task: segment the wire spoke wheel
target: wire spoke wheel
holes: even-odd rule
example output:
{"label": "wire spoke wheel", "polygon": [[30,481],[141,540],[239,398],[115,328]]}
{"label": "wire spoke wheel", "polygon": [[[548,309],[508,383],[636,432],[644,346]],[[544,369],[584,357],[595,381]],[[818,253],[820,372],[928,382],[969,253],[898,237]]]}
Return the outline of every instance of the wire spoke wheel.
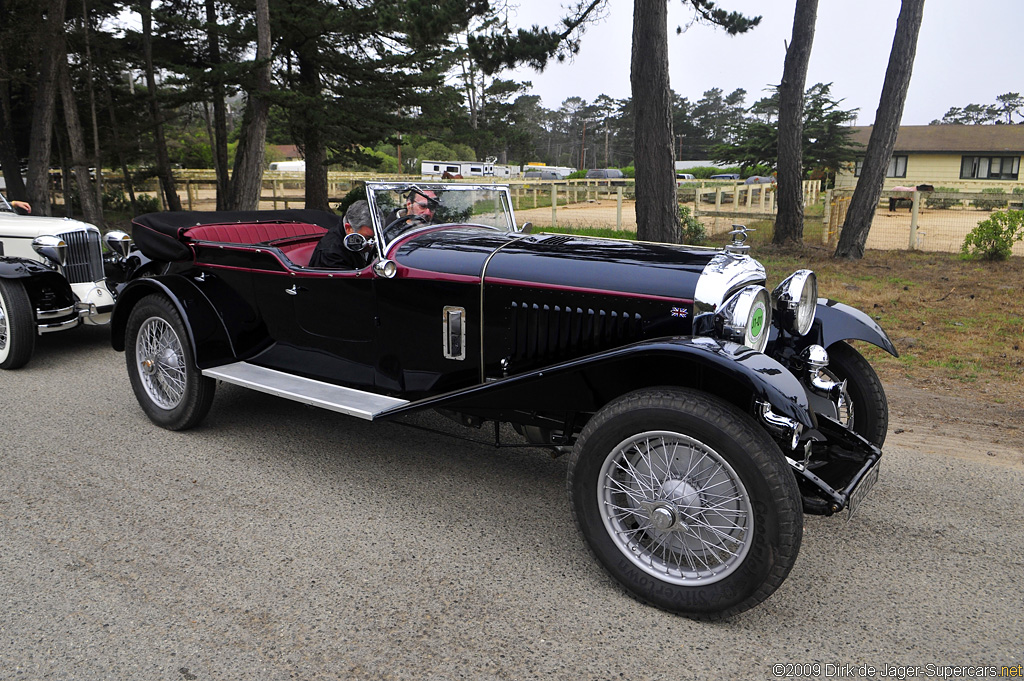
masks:
{"label": "wire spoke wheel", "polygon": [[607,572],[637,599],[672,612],[703,619],[719,619],[745,610],[764,600],[781,585],[797,557],[802,533],[800,496],[795,477],[773,439],[747,414],[716,397],[693,389],[658,387],[627,393],[596,412],[582,429],[570,459],[567,483],[574,520],[589,549]]}
{"label": "wire spoke wheel", "polygon": [[178,406],[184,397],[186,384],[185,357],[180,340],[171,325],[160,317],[150,317],[142,323],[136,341],[136,359],[142,384],[149,398],[162,409],[171,410]]}
{"label": "wire spoke wheel", "polygon": [[606,528],[619,550],[638,567],[658,579],[681,585],[698,585],[712,583],[726,577],[742,563],[750,547],[753,514],[747,490],[729,463],[709,446],[691,437],[671,431],[649,431],[632,436],[619,444],[606,459],[598,480],[601,517]]}
{"label": "wire spoke wheel", "polygon": [[139,300],[131,310],[125,329],[125,347],[126,363],[133,391],[143,410],[154,423],[170,430],[184,430],[199,424],[209,411],[213,401],[216,385],[215,380],[203,376],[194,361],[195,353],[188,327],[172,302],[162,294],[154,293]]}

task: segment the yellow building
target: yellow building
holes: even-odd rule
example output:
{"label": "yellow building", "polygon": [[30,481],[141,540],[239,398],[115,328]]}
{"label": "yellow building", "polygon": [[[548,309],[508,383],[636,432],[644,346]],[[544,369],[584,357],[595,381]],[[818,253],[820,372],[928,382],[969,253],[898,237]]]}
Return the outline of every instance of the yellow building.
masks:
{"label": "yellow building", "polygon": [[[979,192],[986,188],[1000,188],[1010,194],[1015,187],[1024,187],[1024,178],[1020,174],[1020,162],[1024,152],[1024,125],[927,125],[900,127],[883,189],[889,190],[897,186],[915,186],[924,184],[970,192]],[[836,189],[853,189],[860,174],[861,160],[841,170],[836,179]],[[872,126],[855,126],[850,139],[867,146]]]}

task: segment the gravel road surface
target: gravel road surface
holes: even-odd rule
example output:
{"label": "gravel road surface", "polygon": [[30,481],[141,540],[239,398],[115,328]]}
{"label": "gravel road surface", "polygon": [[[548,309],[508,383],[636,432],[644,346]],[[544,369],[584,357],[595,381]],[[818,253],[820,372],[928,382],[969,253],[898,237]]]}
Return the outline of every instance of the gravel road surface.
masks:
{"label": "gravel road surface", "polygon": [[[807,517],[801,554],[790,577],[768,602],[723,624],[696,623],[637,603],[622,592],[590,557],[572,525],[565,489],[566,461],[532,449],[498,450],[392,424],[372,424],[229,386],[221,386],[209,419],[194,431],[174,434],[151,425],[128,387],[123,355],[110,350],[105,328],[84,328],[39,339],[37,354],[25,370],[0,373],[0,599],[0,679],[644,679],[773,678],[773,665],[818,665],[822,678],[870,664],[878,676],[911,665],[1016,665],[1024,663],[1024,473],[1019,467],[940,456],[896,444],[887,449],[879,483],[854,520]],[[775,671],[814,671],[814,667],[793,666]]]}

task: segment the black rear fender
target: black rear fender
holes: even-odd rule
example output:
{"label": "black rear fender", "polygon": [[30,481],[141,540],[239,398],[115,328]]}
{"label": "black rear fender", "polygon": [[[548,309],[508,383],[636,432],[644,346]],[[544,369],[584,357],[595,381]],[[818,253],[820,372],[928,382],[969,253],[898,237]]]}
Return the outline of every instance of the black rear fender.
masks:
{"label": "black rear fender", "polygon": [[235,347],[222,319],[209,299],[195,284],[186,277],[178,275],[166,275],[157,277],[136,279],[125,286],[119,294],[111,319],[111,337],[113,348],[118,351],[124,351],[126,342],[125,335],[128,319],[136,304],[146,296],[156,293],[162,294],[169,299],[183,319],[192,346],[195,350],[195,363],[200,369],[232,361],[237,357]]}
{"label": "black rear fender", "polygon": [[440,408],[473,414],[491,414],[527,410],[545,414],[592,413],[618,397],[636,390],[659,386],[677,386],[697,389],[723,398],[748,413],[752,413],[755,400],[768,401],[776,413],[793,419],[809,428],[815,427],[816,422],[804,388],[789,370],[768,356],[737,344],[700,337],[677,337],[643,341],[460,391],[416,402],[388,413],[389,416],[425,408]]}

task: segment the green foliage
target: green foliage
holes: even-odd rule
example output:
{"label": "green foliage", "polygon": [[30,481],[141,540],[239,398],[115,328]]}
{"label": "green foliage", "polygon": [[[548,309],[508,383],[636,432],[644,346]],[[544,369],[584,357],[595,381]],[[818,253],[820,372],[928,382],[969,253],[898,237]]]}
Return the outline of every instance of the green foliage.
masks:
{"label": "green foliage", "polygon": [[587,169],[580,169],[570,173],[566,178],[570,180],[579,179],[584,179],[587,173]]}
{"label": "green foliage", "polygon": [[1024,238],[1024,211],[1000,211],[994,213],[987,219],[978,224],[966,237],[961,248],[961,257],[968,259],[980,259],[994,261],[1006,260],[1011,255],[1013,245]]}
{"label": "green foliage", "polygon": [[[958,199],[932,197],[931,195],[926,195],[925,202],[926,207],[938,209],[947,209],[956,206],[961,205],[962,202]],[[934,192],[949,193],[959,193],[959,189],[955,188],[941,187],[936,187]]]}
{"label": "green foliage", "polygon": [[[993,199],[974,199],[973,204],[977,209],[990,211],[999,208],[1005,208],[1008,200],[1004,199],[991,198]],[[998,188],[987,188],[982,190],[982,194],[1005,195],[1005,190]]]}
{"label": "green foliage", "polygon": [[430,141],[423,144],[417,148],[417,156],[422,161],[456,161],[460,160],[456,151],[440,142]]}
{"label": "green foliage", "polygon": [[136,215],[140,215],[148,213],[157,212],[161,210],[161,204],[159,199],[155,196],[147,194],[138,194],[136,197]]}
{"label": "green foliage", "polygon": [[690,208],[684,205],[678,205],[678,211],[680,226],[681,241],[683,244],[698,245],[704,245],[707,240],[707,233],[703,224],[695,217],[691,213]]}
{"label": "green foliage", "polygon": [[478,161],[476,153],[473,148],[466,144],[458,143],[454,143],[449,146],[456,155],[456,159],[452,160],[467,161]]}

